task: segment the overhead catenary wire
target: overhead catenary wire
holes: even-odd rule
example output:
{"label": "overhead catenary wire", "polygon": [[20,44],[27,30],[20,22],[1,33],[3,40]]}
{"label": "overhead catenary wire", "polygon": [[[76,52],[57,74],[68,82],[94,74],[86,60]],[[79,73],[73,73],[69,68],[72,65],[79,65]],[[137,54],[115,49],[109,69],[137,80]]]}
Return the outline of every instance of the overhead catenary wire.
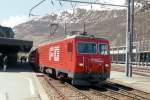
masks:
{"label": "overhead catenary wire", "polygon": [[77,3],[76,3],[73,5],[72,1],[71,4],[73,10],[73,14],[74,16],[75,9],[77,5]]}
{"label": "overhead catenary wire", "polygon": [[61,1],[58,1],[61,7],[62,7],[62,5]]}
{"label": "overhead catenary wire", "polygon": [[54,7],[54,3],[53,0],[51,0],[51,3]]}
{"label": "overhead catenary wire", "polygon": [[31,13],[33,9],[37,7],[41,4],[47,0],[43,0],[41,1],[30,9],[29,14],[29,18],[32,14]]}
{"label": "overhead catenary wire", "polygon": [[70,0],[60,0],[58,1],[71,2],[82,3],[87,4],[91,4],[102,5],[113,6],[124,7],[128,7],[128,5],[122,5],[112,4],[104,3],[92,2],[82,1]]}
{"label": "overhead catenary wire", "polygon": [[[60,6],[63,6],[61,2],[62,1],[63,2],[67,2],[78,3],[89,4],[94,5],[92,4],[98,5],[102,5],[113,6],[122,7],[126,7],[127,9],[128,5],[124,5],[110,4],[106,3],[92,2],[83,1],[71,0],[55,0],[59,2]],[[33,14],[31,14],[33,10],[34,9],[47,0],[43,0],[41,1],[30,9],[29,12],[29,17]],[[51,0],[52,5],[54,6],[54,4],[53,0]]]}

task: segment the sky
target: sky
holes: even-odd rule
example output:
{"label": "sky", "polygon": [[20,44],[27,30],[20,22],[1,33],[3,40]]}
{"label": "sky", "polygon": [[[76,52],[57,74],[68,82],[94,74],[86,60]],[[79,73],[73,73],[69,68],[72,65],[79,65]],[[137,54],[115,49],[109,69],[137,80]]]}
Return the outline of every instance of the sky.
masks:
{"label": "sky", "polygon": [[[41,1],[42,0],[0,0],[1,1],[0,4],[0,25],[11,27],[13,27],[18,24],[25,22],[29,20],[30,20],[32,19],[28,17],[29,11],[31,8]],[[55,0],[52,0],[54,3],[54,5],[52,5],[51,0],[47,0],[46,1],[36,8],[34,9],[32,13],[39,16],[43,16],[49,14],[51,12],[58,12],[63,11],[68,9],[72,9],[70,3],[62,2],[62,5],[64,6],[60,6],[59,2]],[[97,1],[104,2],[105,2],[105,1],[109,3],[109,1],[111,1],[111,3],[119,4],[117,3],[121,4],[123,0],[97,0]],[[94,1],[96,0],[79,0],[82,1]]]}
{"label": "sky", "polygon": [[[39,2],[42,0],[1,0],[0,5],[0,24],[2,25],[9,26],[13,27],[15,24],[26,21],[26,20],[30,20],[29,16],[28,18],[29,11],[31,8]],[[56,3],[55,1],[54,6],[52,5],[50,0],[46,0],[46,1],[35,9],[33,10],[33,14],[34,14],[38,15],[43,16],[49,13],[49,12],[53,12],[60,11],[61,9],[61,8],[58,2]],[[69,6],[65,4],[63,7],[63,9],[67,9],[68,7]]]}

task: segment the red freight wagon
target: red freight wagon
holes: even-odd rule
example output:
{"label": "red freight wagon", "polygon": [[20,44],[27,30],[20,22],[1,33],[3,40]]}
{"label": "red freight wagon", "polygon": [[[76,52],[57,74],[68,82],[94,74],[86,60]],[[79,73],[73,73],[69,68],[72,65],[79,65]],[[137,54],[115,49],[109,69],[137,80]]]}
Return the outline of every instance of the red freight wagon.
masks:
{"label": "red freight wagon", "polygon": [[[65,39],[58,41],[52,42],[45,44],[39,46],[34,52],[38,53],[36,54],[34,54],[36,59],[35,60],[36,65],[39,65],[40,70],[44,72],[50,73],[59,78],[65,78],[70,79],[72,80],[72,84],[77,85],[89,85],[92,83],[98,83],[106,80],[110,75],[110,70],[111,66],[110,62],[109,45],[109,41],[105,39],[101,38],[96,38],[92,36],[84,35],[74,35],[72,36],[66,37]],[[29,55],[32,55],[32,51],[31,54]]]}

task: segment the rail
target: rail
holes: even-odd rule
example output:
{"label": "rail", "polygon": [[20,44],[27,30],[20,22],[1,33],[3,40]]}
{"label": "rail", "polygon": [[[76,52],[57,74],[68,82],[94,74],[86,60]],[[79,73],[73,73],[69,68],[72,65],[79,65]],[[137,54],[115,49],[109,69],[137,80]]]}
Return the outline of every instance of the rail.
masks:
{"label": "rail", "polygon": [[[53,89],[56,93],[55,92],[54,96],[58,98],[56,99],[59,100],[57,99],[63,100],[61,99],[65,100],[69,100],[73,99],[78,100],[92,100],[91,98],[83,93],[79,90],[67,83],[66,82],[62,83],[58,80],[56,80],[45,75],[42,76],[43,80],[40,79],[43,84],[43,81],[46,81],[47,82],[49,86],[45,86],[48,88],[45,88],[46,91],[48,91],[47,93],[48,93],[50,97],[52,97],[51,95],[53,94],[49,94],[48,92],[49,92],[48,87],[49,88],[51,88],[52,91]],[[44,82],[43,86],[45,84]],[[57,98],[53,99],[54,100]]]}
{"label": "rail", "polygon": [[110,88],[114,88],[110,91],[115,91],[113,89],[119,90],[114,92],[116,92],[121,94],[126,95],[134,99],[139,100],[150,100],[149,96],[150,98],[150,93],[148,93],[135,89],[134,89],[130,87],[129,87],[119,84],[108,81],[107,80],[107,84],[106,87]]}
{"label": "rail", "polygon": [[[58,80],[56,80],[47,76],[42,74],[38,76],[43,85],[45,85],[44,88],[47,93],[52,100],[56,100],[55,99],[60,100],[69,100],[73,99],[80,100],[96,100],[100,98],[102,99],[109,100],[120,100],[124,99],[133,100],[150,100],[150,93],[148,93],[138,90],[116,83],[109,81],[107,81],[107,84],[99,85],[101,86],[96,86],[96,88],[87,87],[90,89],[86,90],[79,89],[73,86],[68,83],[65,82],[63,83]],[[104,88],[105,90],[105,91],[103,90]],[[52,92],[53,90],[53,94]],[[55,94],[54,92],[55,90]],[[52,99],[53,97],[54,99]]]}
{"label": "rail", "polygon": [[[133,70],[133,74],[139,75],[143,76],[150,77],[150,69],[149,68],[145,68],[133,67],[133,68],[132,72]],[[123,72],[125,71],[125,67],[123,66],[116,65],[114,66],[113,64],[112,69],[112,71],[116,71]]]}

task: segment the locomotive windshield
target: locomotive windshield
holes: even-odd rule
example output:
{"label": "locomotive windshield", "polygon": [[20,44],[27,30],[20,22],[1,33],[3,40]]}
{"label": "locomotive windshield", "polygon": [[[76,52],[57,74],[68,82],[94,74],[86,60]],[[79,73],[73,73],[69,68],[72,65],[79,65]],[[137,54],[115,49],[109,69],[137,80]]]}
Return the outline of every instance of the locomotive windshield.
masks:
{"label": "locomotive windshield", "polygon": [[109,44],[99,44],[99,53],[103,55],[105,55],[109,54],[108,45]]}
{"label": "locomotive windshield", "polygon": [[89,43],[83,42],[79,42],[77,47],[78,51],[78,53],[96,53],[96,43]]}

